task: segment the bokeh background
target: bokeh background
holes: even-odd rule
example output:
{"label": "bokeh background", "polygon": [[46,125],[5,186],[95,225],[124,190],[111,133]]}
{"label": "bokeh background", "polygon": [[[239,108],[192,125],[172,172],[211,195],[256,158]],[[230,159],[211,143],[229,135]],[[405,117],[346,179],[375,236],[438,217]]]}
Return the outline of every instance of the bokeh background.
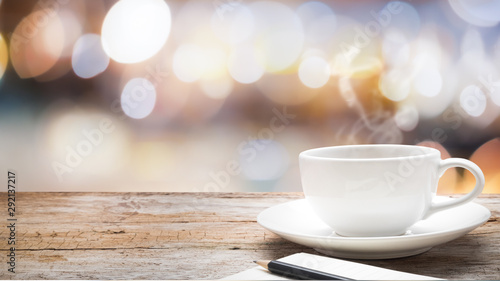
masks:
{"label": "bokeh background", "polygon": [[[396,143],[429,145],[440,149],[443,157],[464,157],[476,162],[486,174],[486,192],[500,192],[500,0],[396,1],[261,1],[239,0],[190,1],[170,0],[51,0],[29,1],[2,0],[0,6],[0,168],[18,171],[19,191],[301,191],[297,157],[300,151],[314,147],[362,143]],[[467,171],[447,171],[440,183],[439,193],[467,192],[473,186],[473,178]]]}

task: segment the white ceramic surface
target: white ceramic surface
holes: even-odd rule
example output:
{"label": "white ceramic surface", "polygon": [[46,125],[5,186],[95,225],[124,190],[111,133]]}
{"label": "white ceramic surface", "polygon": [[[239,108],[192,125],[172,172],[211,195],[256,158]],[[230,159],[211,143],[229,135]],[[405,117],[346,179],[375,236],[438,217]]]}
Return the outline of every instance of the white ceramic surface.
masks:
{"label": "white ceramic surface", "polygon": [[[432,247],[455,239],[462,236],[486,222],[491,214],[489,210],[483,206],[472,202],[434,214],[425,220],[421,220],[409,228],[406,234],[400,236],[380,237],[344,237],[336,235],[334,231],[317,217],[305,199],[300,199],[268,208],[259,214],[257,220],[260,225],[267,229],[292,242],[313,248],[319,252],[331,256],[358,259],[383,259],[403,257],[414,255],[427,251]],[[437,196],[436,200],[441,203],[452,199]]]}
{"label": "white ceramic surface", "polygon": [[[441,160],[439,151],[433,148],[410,145],[347,145],[312,149],[300,153],[299,158],[302,186],[306,199],[320,218],[340,235],[360,237],[387,236],[401,235],[413,224],[431,214],[469,202],[480,194],[484,185],[484,177],[479,167],[469,160],[457,158]],[[438,180],[445,170],[452,167],[460,167],[468,169],[476,178],[476,186],[470,193],[452,201],[442,202],[432,202],[438,185]]]}

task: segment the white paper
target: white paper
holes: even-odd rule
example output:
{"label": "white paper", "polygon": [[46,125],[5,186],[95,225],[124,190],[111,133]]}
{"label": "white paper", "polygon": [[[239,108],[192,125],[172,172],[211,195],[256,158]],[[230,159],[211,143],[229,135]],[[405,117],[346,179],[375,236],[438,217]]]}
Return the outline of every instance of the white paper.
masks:
{"label": "white paper", "polygon": [[[391,270],[382,268],[343,260],[304,253],[298,253],[279,259],[279,261],[285,262],[337,275],[359,280],[440,280],[437,278]],[[268,271],[259,266],[255,267],[233,275],[224,278],[221,280],[289,280],[289,279],[269,273]]]}

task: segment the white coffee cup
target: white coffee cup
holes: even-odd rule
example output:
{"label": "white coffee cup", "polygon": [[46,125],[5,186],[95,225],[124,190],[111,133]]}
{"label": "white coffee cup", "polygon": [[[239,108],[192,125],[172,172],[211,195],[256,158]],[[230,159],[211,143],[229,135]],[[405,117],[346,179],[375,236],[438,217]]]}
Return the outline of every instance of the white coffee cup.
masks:
{"label": "white coffee cup", "polygon": [[[483,173],[477,165],[467,159],[455,158],[441,160],[439,151],[428,147],[409,145],[350,145],[319,148],[308,150],[300,153],[299,160],[302,185],[306,199],[316,214],[340,236],[373,237],[402,235],[414,223],[436,212],[463,204],[472,200],[481,193],[485,182]],[[439,178],[450,167],[461,167],[470,171],[476,177],[476,186],[471,192],[459,198],[445,202],[433,202],[436,192]]]}

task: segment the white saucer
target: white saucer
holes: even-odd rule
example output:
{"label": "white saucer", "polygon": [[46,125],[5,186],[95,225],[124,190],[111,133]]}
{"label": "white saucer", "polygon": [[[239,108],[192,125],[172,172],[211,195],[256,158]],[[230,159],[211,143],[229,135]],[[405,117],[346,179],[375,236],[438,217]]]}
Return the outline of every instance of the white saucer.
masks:
{"label": "white saucer", "polygon": [[[358,259],[383,259],[403,257],[422,253],[437,245],[450,241],[462,236],[486,222],[491,214],[489,210],[483,206],[472,202],[448,210],[442,211],[414,224],[405,235],[385,237],[344,237],[336,235],[331,228],[324,223],[315,215],[305,199],[301,199],[271,207],[261,212],[257,218],[258,223],[265,228],[292,242],[313,248],[319,252],[331,256]],[[452,200],[446,197],[437,196],[436,200]]]}

